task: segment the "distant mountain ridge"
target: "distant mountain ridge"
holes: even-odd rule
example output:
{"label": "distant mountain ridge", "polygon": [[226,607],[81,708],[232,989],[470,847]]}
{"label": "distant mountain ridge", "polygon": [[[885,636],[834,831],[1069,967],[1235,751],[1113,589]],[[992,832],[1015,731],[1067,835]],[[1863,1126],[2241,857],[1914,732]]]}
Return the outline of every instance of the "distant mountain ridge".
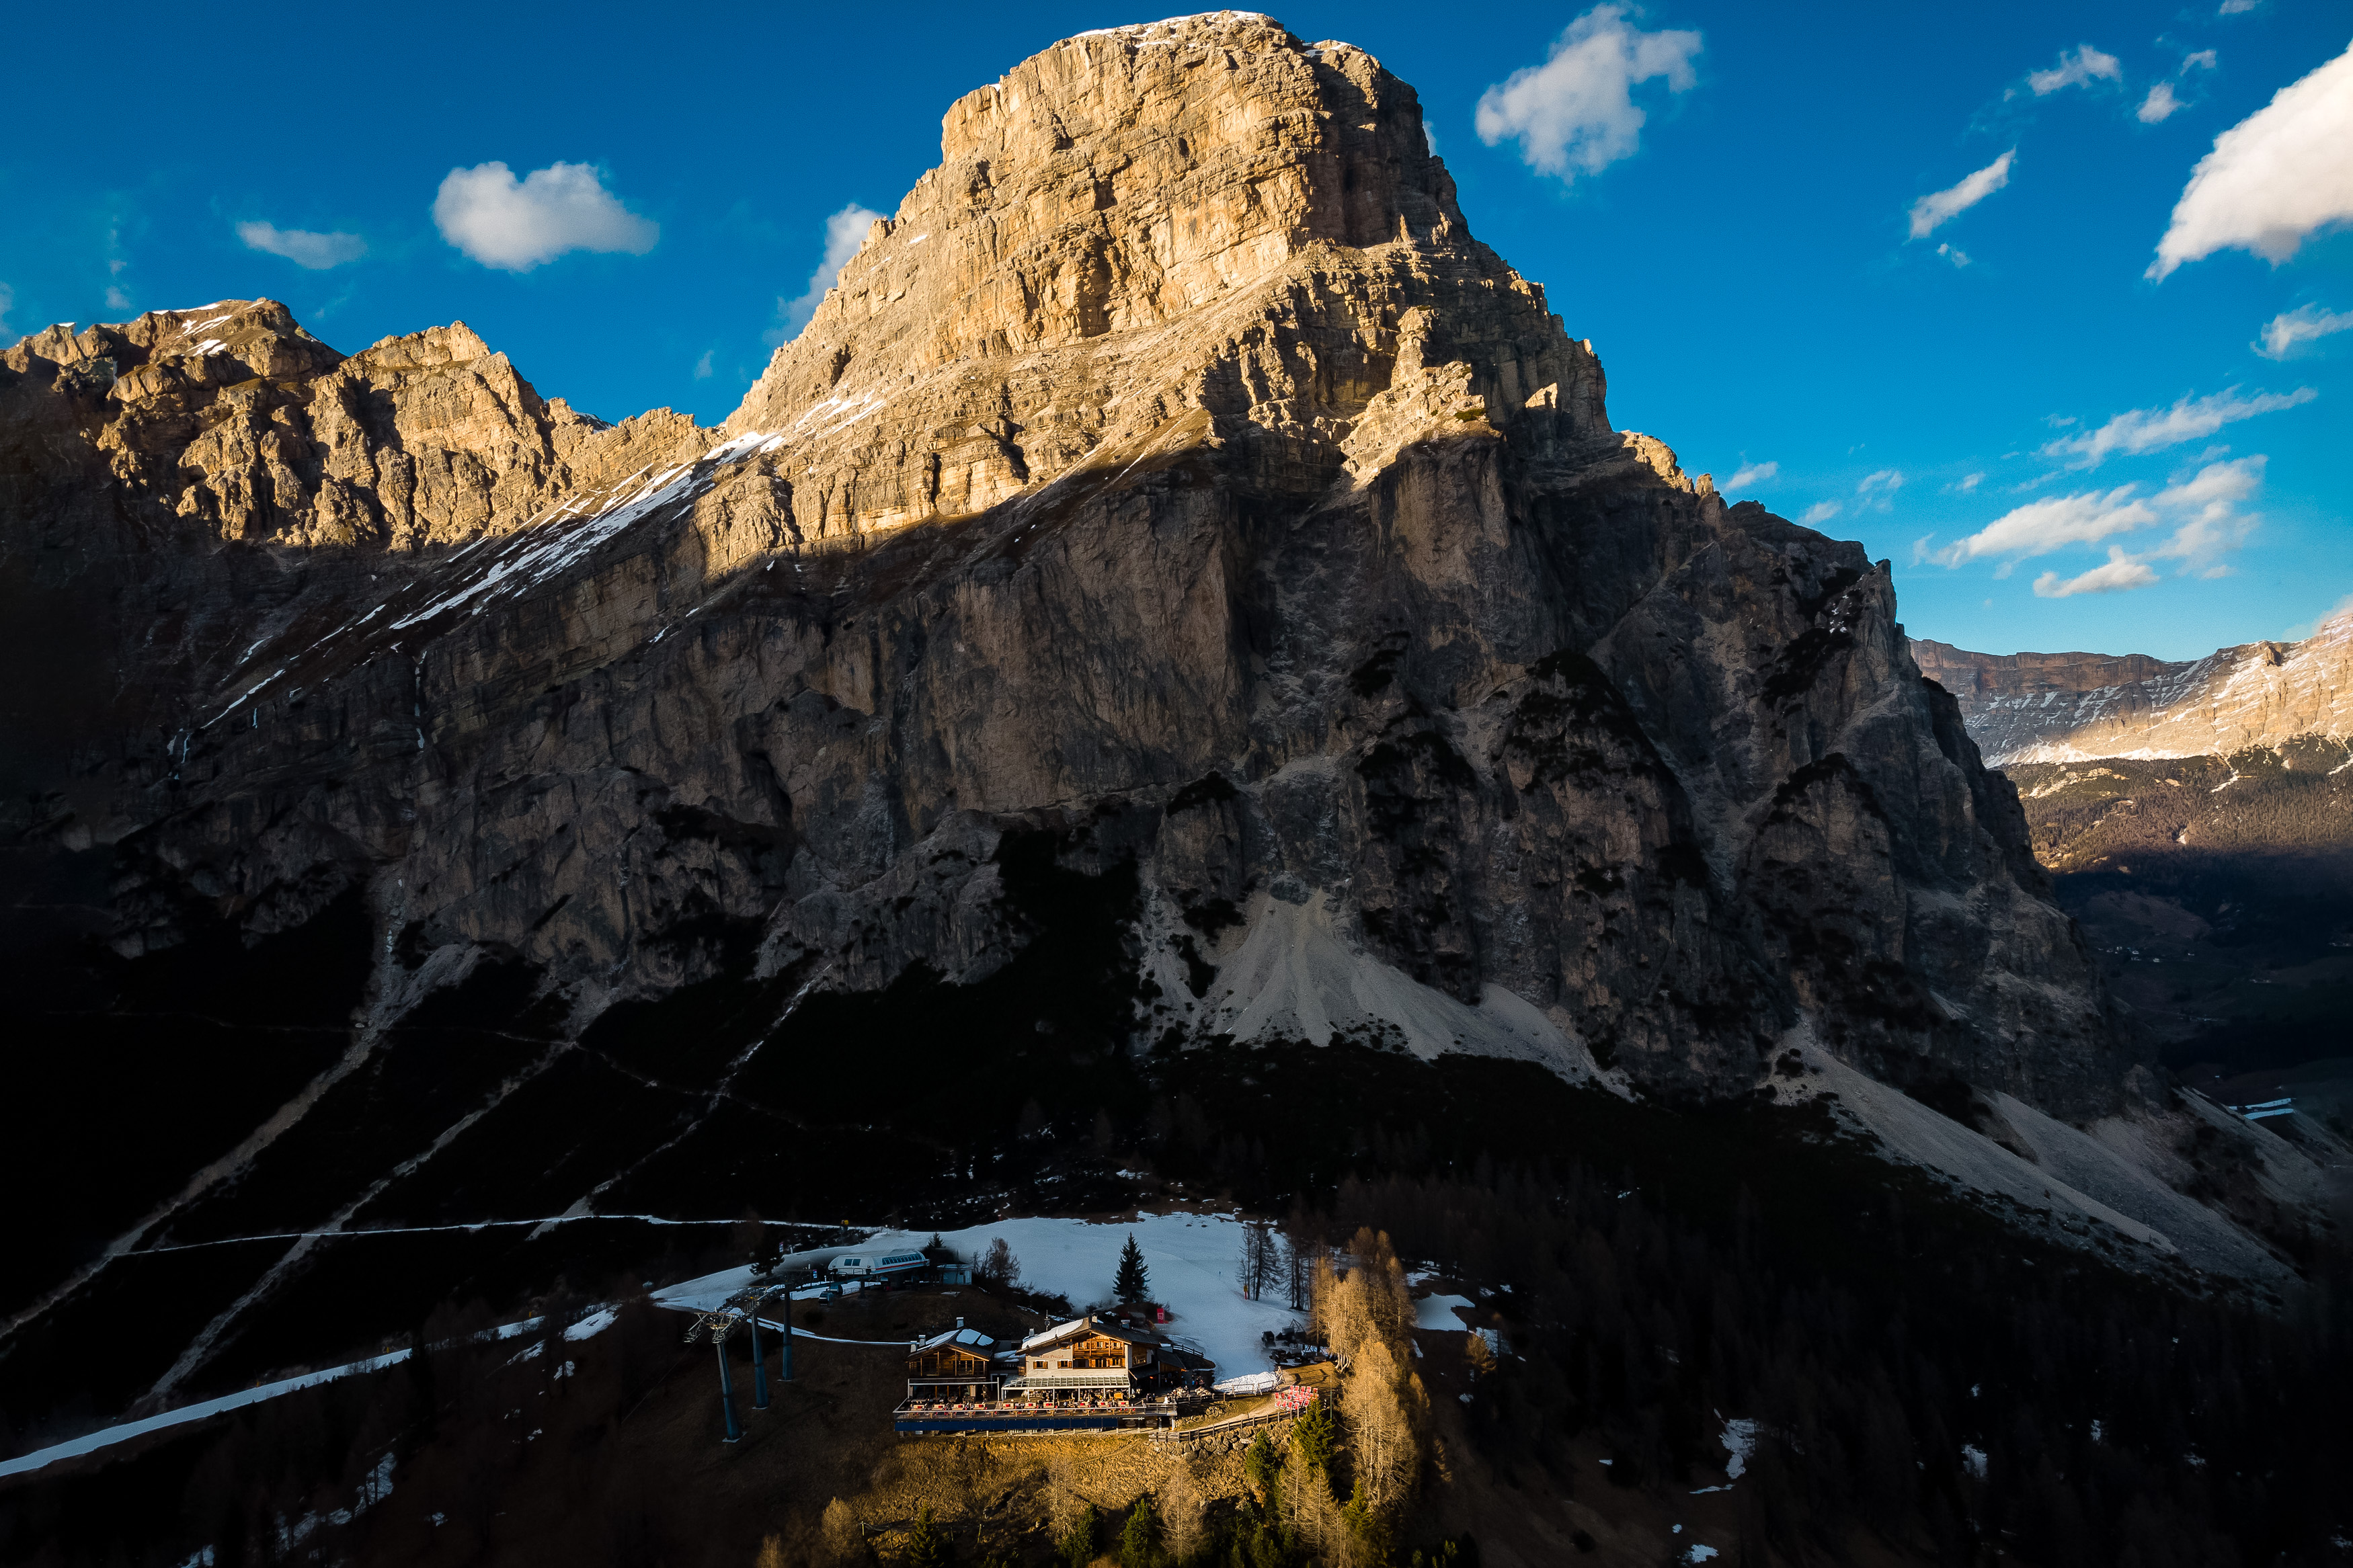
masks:
{"label": "distant mountain ridge", "polygon": [[2306,735],[2343,742],[2353,738],[2353,609],[2326,619],[2310,637],[2294,643],[2261,640],[2221,649],[2195,661],[2168,662],[2137,654],[2048,653],[1980,654],[1926,639],[1912,638],[1910,650],[1924,674],[1953,694],[1989,765],[2218,755],[2250,747],[2278,746]]}

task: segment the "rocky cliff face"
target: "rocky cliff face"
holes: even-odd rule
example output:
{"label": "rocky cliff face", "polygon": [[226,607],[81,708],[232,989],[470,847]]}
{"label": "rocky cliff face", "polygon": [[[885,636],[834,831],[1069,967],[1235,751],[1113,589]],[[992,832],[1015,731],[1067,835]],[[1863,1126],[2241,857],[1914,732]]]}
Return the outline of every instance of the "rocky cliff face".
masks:
{"label": "rocky cliff face", "polygon": [[810,998],[984,982],[1039,940],[1040,876],[1097,889],[1114,938],[1101,988],[1113,1047],[1347,1034],[1414,1049],[1510,1052],[1671,1094],[1748,1092],[1794,1028],[1894,1080],[1964,1077],[2073,1114],[2109,1104],[2125,1068],[2088,961],[2033,864],[2014,792],[1982,767],[1954,700],[1920,678],[1883,563],[1747,505],[1730,508],[1658,442],[1609,426],[1601,367],[1534,286],[1472,237],[1409,88],[1345,44],[1304,45],[1267,19],[1226,14],[1065,40],[950,108],[940,164],[872,232],[816,316],[716,434],[661,411],[609,429],[544,399],[461,325],[338,356],[263,300],[24,342],[0,370],[0,590],[26,685],[5,714],[20,850],[108,856],[115,949],[160,953],[224,921],[250,940],[357,898],[371,935],[362,1047],[434,993],[492,966],[523,976],[559,1031],[715,975],[766,978],[777,1025]]}
{"label": "rocky cliff face", "polygon": [[1983,655],[1922,639],[1910,645],[1918,666],[1958,700],[1970,732],[1992,764],[2081,762],[2116,757],[2143,759],[2220,755],[2252,747],[2277,747],[2307,736],[2332,742],[2353,739],[2353,611],[2331,617],[2300,643],[2263,641],[2221,649],[2199,660],[2165,663],[2141,655],[2050,654]]}

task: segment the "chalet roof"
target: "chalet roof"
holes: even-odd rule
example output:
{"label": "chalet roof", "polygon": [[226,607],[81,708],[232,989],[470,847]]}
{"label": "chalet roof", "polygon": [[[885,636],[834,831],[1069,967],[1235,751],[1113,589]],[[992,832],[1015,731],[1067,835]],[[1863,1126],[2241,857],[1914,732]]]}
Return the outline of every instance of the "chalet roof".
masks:
{"label": "chalet roof", "polygon": [[1025,1354],[1049,1349],[1083,1338],[1104,1337],[1139,1344],[1158,1344],[1159,1337],[1145,1330],[1103,1320],[1090,1315],[1057,1325],[1024,1341],[1021,1349]]}
{"label": "chalet roof", "polygon": [[951,1329],[915,1342],[911,1345],[911,1354],[952,1347],[977,1356],[989,1357],[995,1353],[995,1339],[972,1329]]}

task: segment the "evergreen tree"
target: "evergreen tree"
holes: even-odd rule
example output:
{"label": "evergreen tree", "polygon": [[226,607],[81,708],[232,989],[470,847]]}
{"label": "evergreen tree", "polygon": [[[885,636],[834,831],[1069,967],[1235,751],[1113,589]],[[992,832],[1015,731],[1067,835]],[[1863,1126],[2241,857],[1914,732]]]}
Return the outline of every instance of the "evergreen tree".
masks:
{"label": "evergreen tree", "polygon": [[1148,1292],[1148,1268],[1132,1232],[1121,1252],[1114,1286],[1115,1296],[1123,1302],[1131,1303],[1144,1300]]}
{"label": "evergreen tree", "polygon": [[945,1533],[935,1527],[931,1508],[927,1504],[919,1510],[902,1560],[905,1568],[949,1568],[954,1560],[952,1543]]}
{"label": "evergreen tree", "polygon": [[1319,1400],[1305,1410],[1294,1422],[1292,1436],[1292,1448],[1305,1470],[1324,1475],[1336,1445],[1337,1423],[1328,1403]]}
{"label": "evergreen tree", "polygon": [[1363,1482],[1359,1479],[1350,1501],[1341,1507],[1342,1517],[1352,1545],[1351,1558],[1354,1562],[1367,1563],[1385,1563],[1389,1561],[1390,1533],[1387,1522],[1368,1499]]}
{"label": "evergreen tree", "polygon": [[1123,1533],[1120,1555],[1121,1568],[1154,1568],[1160,1560],[1159,1544],[1160,1528],[1150,1497],[1146,1496],[1138,1500],[1132,1510]]}
{"label": "evergreen tree", "polygon": [[1261,1508],[1271,1508],[1273,1503],[1280,1458],[1264,1427],[1261,1427],[1247,1449],[1244,1458],[1245,1475]]}
{"label": "evergreen tree", "polygon": [[1093,1504],[1089,1502],[1059,1543],[1059,1551],[1071,1568],[1085,1568],[1093,1559],[1097,1510]]}

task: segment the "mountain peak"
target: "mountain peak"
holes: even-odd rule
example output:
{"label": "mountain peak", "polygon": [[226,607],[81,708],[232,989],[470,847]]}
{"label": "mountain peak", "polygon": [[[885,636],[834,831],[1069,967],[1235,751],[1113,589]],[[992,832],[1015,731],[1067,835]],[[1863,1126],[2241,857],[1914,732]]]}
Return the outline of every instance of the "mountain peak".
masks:
{"label": "mountain peak", "polygon": [[1416,93],[1360,48],[1305,43],[1256,13],[1222,12],[1065,38],[956,101],[943,119],[942,163],[920,178],[892,216],[877,220],[799,337],[780,349],[726,427],[731,436],[776,432],[832,496],[824,526],[861,530],[974,512],[1075,468],[1197,443],[1261,448],[1257,469],[1317,489],[1348,465],[1344,442],[1376,398],[1392,390],[1419,400],[1424,372],[1461,364],[1437,402],[1480,405],[1493,429],[1510,422],[1545,450],[1564,437],[1617,447],[1603,412],[1599,363],[1548,312],[1543,294],[1470,236],[1443,163],[1430,153]]}

